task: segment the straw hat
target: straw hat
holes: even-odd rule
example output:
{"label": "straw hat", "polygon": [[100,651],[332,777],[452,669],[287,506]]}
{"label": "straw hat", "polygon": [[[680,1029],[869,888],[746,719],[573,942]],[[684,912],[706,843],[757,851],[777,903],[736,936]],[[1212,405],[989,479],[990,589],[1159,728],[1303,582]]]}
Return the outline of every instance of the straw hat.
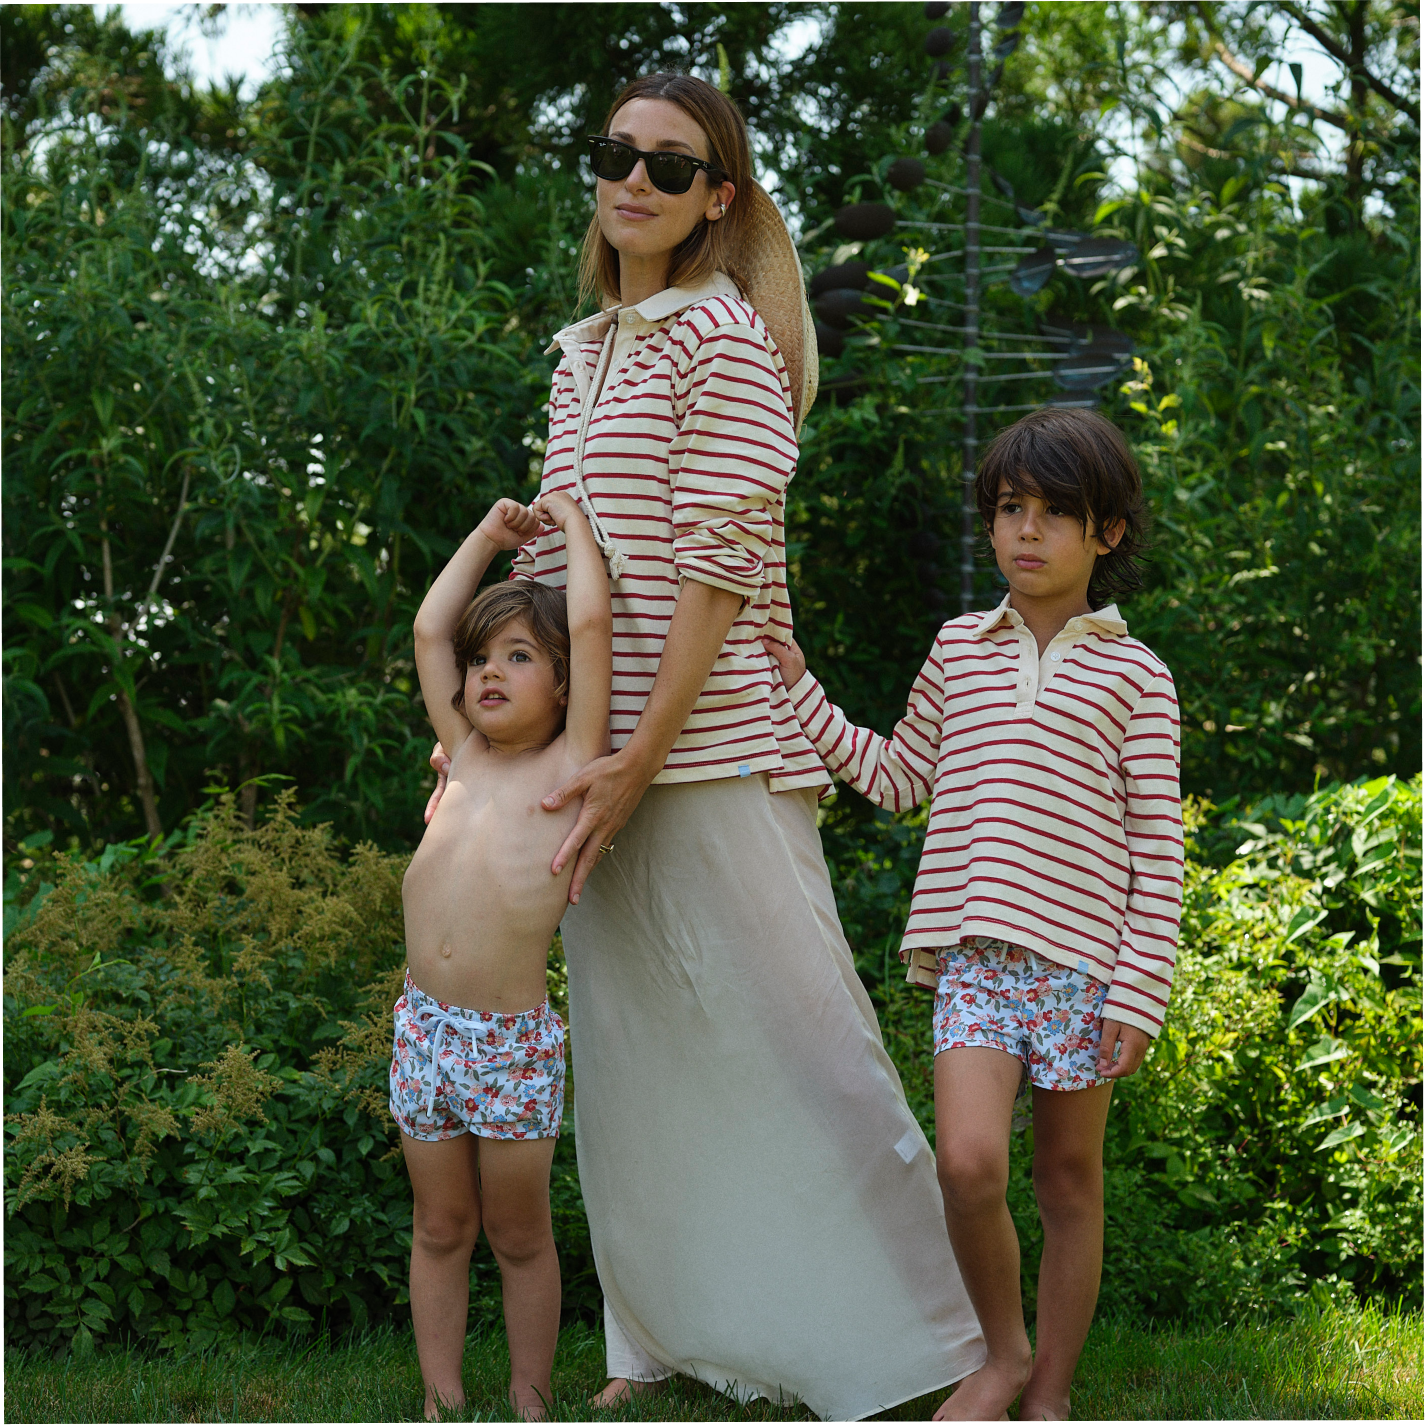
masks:
{"label": "straw hat", "polygon": [[742,233],[731,264],[748,300],[762,318],[782,353],[788,372],[795,426],[798,432],[817,394],[819,365],[814,323],[806,296],[800,261],[789,231],[774,201],[756,180],[749,181],[750,192],[739,193],[738,200],[746,204]]}

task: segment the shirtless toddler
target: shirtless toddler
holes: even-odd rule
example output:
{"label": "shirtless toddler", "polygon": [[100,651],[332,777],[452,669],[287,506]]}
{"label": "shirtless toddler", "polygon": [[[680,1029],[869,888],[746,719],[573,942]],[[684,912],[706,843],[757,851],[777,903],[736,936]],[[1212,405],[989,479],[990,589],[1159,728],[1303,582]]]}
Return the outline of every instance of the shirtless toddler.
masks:
{"label": "shirtless toddler", "polygon": [[[462,1371],[471,1254],[482,1226],[500,1267],[511,1362],[510,1401],[518,1418],[544,1417],[560,1311],[560,1281],[549,1210],[549,1173],[563,1109],[564,1026],[545,998],[547,949],[566,908],[573,862],[557,877],[548,868],[579,815],[577,802],[556,815],[541,809],[541,798],[607,749],[612,654],[610,599],[603,563],[585,518],[567,494],[551,494],[527,508],[505,498],[492,508],[432,585],[415,619],[415,654],[422,692],[435,732],[451,756],[448,786],[408,869],[403,886],[408,957],[404,992],[396,1005],[390,1097],[414,1191],[410,1296],[429,1419],[464,1402]],[[473,597],[492,558],[536,535],[542,523],[562,529],[568,548],[568,593],[527,581],[505,583]]]}

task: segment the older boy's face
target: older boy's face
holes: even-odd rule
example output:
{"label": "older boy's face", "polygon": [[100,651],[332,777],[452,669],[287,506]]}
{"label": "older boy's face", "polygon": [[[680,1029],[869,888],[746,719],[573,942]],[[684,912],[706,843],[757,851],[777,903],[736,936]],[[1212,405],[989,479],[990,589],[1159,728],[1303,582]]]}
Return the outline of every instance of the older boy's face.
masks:
{"label": "older boy's face", "polygon": [[556,698],[554,664],[522,619],[513,619],[500,628],[476,653],[466,671],[465,713],[472,725],[494,745],[515,747],[547,744],[558,732],[568,698]]}
{"label": "older boy's face", "polygon": [[1029,598],[1059,600],[1077,596],[1086,601],[1089,581],[1097,558],[1110,552],[1122,534],[1121,523],[1098,534],[1083,528],[1078,518],[1032,493],[1013,493],[1006,481],[1000,488],[991,538],[999,569],[1015,592]]}

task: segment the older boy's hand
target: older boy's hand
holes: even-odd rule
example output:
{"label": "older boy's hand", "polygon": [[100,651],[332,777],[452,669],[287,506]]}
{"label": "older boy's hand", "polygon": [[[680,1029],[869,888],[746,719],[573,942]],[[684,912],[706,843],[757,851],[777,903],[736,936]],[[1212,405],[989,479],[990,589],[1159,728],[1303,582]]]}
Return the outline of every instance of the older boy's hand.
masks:
{"label": "older boy's hand", "polygon": [[567,492],[557,491],[542,495],[533,502],[531,509],[546,525],[551,525],[563,531],[570,517],[583,518],[583,513],[576,502]]}
{"label": "older boy's hand", "polygon": [[[1114,1079],[1130,1077],[1141,1067],[1151,1042],[1150,1037],[1140,1029],[1104,1017],[1103,1021],[1097,1071],[1099,1078]],[[1115,1061],[1115,1045],[1118,1049]]]}
{"label": "older boy's hand", "polygon": [[787,689],[791,688],[806,674],[807,666],[805,656],[793,639],[783,642],[769,636],[763,636],[761,640],[764,648],[777,664],[784,684]]}
{"label": "older boy's hand", "polygon": [[509,498],[502,498],[493,505],[477,527],[477,532],[490,541],[498,550],[515,550],[540,532],[540,520],[532,510]]}

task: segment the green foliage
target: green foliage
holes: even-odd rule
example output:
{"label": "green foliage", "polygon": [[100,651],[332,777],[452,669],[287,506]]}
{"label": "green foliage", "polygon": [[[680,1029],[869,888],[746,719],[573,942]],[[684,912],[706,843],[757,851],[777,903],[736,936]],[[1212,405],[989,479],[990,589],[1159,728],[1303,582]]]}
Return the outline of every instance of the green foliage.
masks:
{"label": "green foliage", "polygon": [[[386,1103],[391,1014],[404,964],[400,890],[404,861],[364,844],[342,858],[325,829],[300,825],[285,792],[269,818],[250,831],[230,794],[199,816],[161,857],[141,844],[111,846],[97,863],[62,854],[11,880],[5,1005],[7,1336],[12,1342],[87,1350],[96,1339],[123,1335],[168,1346],[203,1346],[248,1331],[358,1328],[386,1318],[405,1296],[411,1219],[409,1188]],[[597,1297],[569,1136],[556,1161],[553,1198],[570,1310],[592,1314]],[[494,1262],[483,1249],[474,1269],[476,1309],[499,1316]]]}
{"label": "green foliage", "polygon": [[[254,830],[227,793],[157,852],[144,844],[112,845],[97,862],[35,846],[7,888],[5,1233],[7,1340],[49,1348],[127,1336],[167,1346],[211,1344],[244,1332],[337,1330],[388,1321],[405,1300],[411,1200],[386,1102],[391,1018],[403,968],[400,883],[405,861],[364,843],[344,858],[325,829],[301,825],[288,792]],[[1239,822],[1193,819],[1196,835],[1178,980],[1166,1029],[1141,1076],[1118,1086],[1108,1136],[1108,1231],[1103,1303],[1132,1317],[1272,1313],[1324,1294],[1393,1300],[1420,1291],[1420,785],[1383,780],[1259,806]],[[896,954],[921,840],[923,815],[859,823],[834,806],[822,828],[843,919],[915,1113],[933,1131],[930,995],[904,985]],[[600,1300],[569,1132],[557,1149],[551,1192],[568,1315],[594,1319]],[[1011,1202],[1026,1249],[1029,1301],[1039,1240],[1027,1169],[1032,1137],[1017,1140]],[[493,1262],[483,1245],[475,1262],[471,1297],[477,1319],[498,1320],[501,1300]],[[551,952],[551,997],[564,1003],[563,965]]]}
{"label": "green foliage", "polygon": [[[173,825],[197,802],[206,768],[221,767],[233,784],[276,771],[294,776],[313,815],[337,819],[346,833],[406,839],[418,825],[421,717],[409,650],[413,610],[442,559],[493,498],[528,486],[527,422],[545,390],[510,289],[488,277],[484,206],[468,189],[476,167],[454,142],[435,153],[427,117],[460,105],[460,86],[392,79],[383,90],[397,117],[377,122],[364,97],[370,78],[343,48],[299,51],[307,82],[263,106],[242,164],[211,164],[201,147],[93,131],[78,114],[43,149],[12,157],[5,170],[5,545],[10,632],[5,765],[22,837],[42,827],[103,839]],[[155,785],[154,808],[143,806],[145,770]]]}
{"label": "green foliage", "polygon": [[[1199,841],[1190,861],[1179,968],[1165,1028],[1140,1075],[1117,1085],[1105,1148],[1107,1183],[1104,1307],[1139,1316],[1233,1317],[1297,1307],[1306,1299],[1350,1291],[1362,1297],[1417,1300],[1421,1288],[1420,783],[1385,779],[1260,804],[1238,819],[1209,820],[1190,802],[1189,823]],[[858,822],[833,808],[822,827],[843,920],[915,1111],[928,1128],[934,1112],[928,993],[905,986],[895,954],[909,901],[925,814]],[[1029,1178],[1032,1132],[1016,1140],[1010,1200],[1025,1251],[1025,1300],[1032,1302],[1041,1236]]]}
{"label": "green foliage", "polygon": [[[1309,1310],[1290,1320],[1182,1327],[1100,1318],[1090,1331],[1072,1393],[1077,1418],[1105,1420],[1350,1419],[1418,1419],[1421,1399],[1421,1319],[1419,1314],[1367,1309]],[[157,1358],[136,1348],[103,1350],[85,1362],[8,1349],[5,1359],[6,1419],[30,1422],[147,1422],[185,1419],[270,1422],[403,1420],[416,1418],[424,1392],[414,1337],[407,1331],[376,1330],[331,1342],[282,1339]],[[674,1377],[665,1392],[643,1395],[597,1412],[588,1402],[604,1383],[605,1343],[602,1332],[575,1324],[561,1330],[553,1366],[553,1405],[561,1421],[800,1421],[813,1419],[804,1406],[756,1399],[740,1403],[687,1376]],[[494,1420],[507,1412],[509,1361],[502,1327],[492,1321],[469,1333],[463,1363],[468,1415]],[[924,1420],[942,1403],[943,1389],[883,1412],[881,1420]]]}
{"label": "green foliage", "polygon": [[[261,774],[292,777],[306,815],[394,849],[418,835],[428,731],[411,670],[410,621],[425,586],[461,533],[496,495],[530,493],[543,447],[548,335],[573,313],[573,260],[589,209],[576,144],[623,78],[671,62],[715,75],[719,45],[812,269],[854,254],[828,227],[843,200],[891,196],[906,217],[955,218],[959,205],[939,189],[887,194],[884,173],[895,154],[920,152],[924,125],[964,93],[960,71],[936,80],[916,7],[848,5],[552,6],[535,36],[520,6],[329,6],[292,11],[281,76],[251,102],[190,86],[160,37],[84,7],[5,6],[3,254],[6,831],[11,844],[45,830],[80,848],[174,827],[200,802],[208,769],[239,786],[251,822]],[[1418,669],[1404,632],[1418,624],[1418,196],[1411,150],[1375,89],[1339,91],[1370,136],[1335,174],[1306,127],[1224,68],[1215,44],[1255,60],[1267,51],[1260,7],[1031,6],[985,124],[986,158],[1059,224],[1132,237],[1145,256],[1138,271],[1091,284],[1059,275],[1033,302],[987,287],[988,324],[1025,332],[1046,307],[1128,331],[1146,365],[1106,401],[1141,453],[1158,534],[1148,588],[1125,608],[1131,626],[1174,668],[1184,709],[1185,788],[1221,800],[1420,767]],[[800,637],[835,698],[859,721],[888,730],[939,620],[956,611],[960,489],[957,360],[892,351],[928,340],[908,319],[954,324],[956,309],[925,301],[825,361],[787,511]],[[1373,2],[1359,37],[1318,16],[1413,102],[1409,31]],[[858,254],[884,266],[906,260],[901,230]],[[964,180],[955,144],[928,165],[938,182]],[[997,599],[1001,586],[981,548],[976,601]],[[1122,194],[1104,189],[1112,160],[1132,176]],[[1028,387],[991,383],[981,389],[1014,405]]]}

